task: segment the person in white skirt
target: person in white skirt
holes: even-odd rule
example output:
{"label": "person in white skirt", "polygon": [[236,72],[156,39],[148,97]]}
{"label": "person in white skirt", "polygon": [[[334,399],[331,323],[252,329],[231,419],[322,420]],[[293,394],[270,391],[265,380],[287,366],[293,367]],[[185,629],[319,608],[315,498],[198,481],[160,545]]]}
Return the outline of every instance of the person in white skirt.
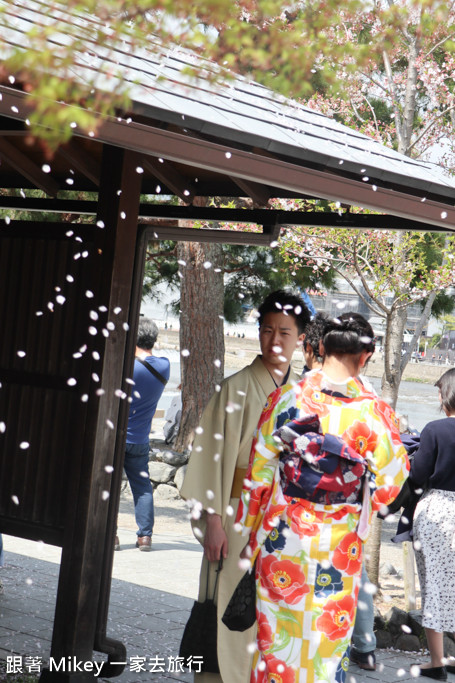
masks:
{"label": "person in white skirt", "polygon": [[409,480],[415,489],[425,489],[414,512],[414,545],[422,599],[422,623],[425,630],[431,661],[420,665],[420,675],[437,680],[447,680],[447,672],[455,674],[455,657],[444,658],[443,632],[455,632],[455,418],[455,368],[445,372],[437,382],[442,410],[448,417],[428,423],[421,433],[420,444],[412,462]]}

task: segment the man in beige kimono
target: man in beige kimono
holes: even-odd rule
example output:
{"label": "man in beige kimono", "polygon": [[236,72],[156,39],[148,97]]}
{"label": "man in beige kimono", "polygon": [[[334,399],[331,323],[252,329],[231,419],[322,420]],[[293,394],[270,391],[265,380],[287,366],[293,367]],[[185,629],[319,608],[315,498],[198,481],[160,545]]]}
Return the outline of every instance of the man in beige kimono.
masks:
{"label": "man in beige kimono", "polygon": [[238,567],[240,553],[244,545],[244,538],[232,529],[248,464],[253,437],[262,411],[269,395],[281,384],[296,382],[300,379],[292,370],[290,364],[295,349],[302,344],[304,337],[303,330],[311,318],[301,298],[283,290],[271,293],[259,308],[259,337],[261,353],[251,364],[222,382],[220,390],[212,396],[204,412],[193,443],[192,453],[181,491],[183,497],[194,502],[196,511],[202,507],[201,518],[194,523],[195,533],[204,548],[199,587],[199,600],[205,600],[207,571],[210,570],[209,597],[212,595],[219,558],[223,556],[223,568],[220,574],[217,593],[218,633],[218,657],[220,674],[205,673],[195,674],[195,680],[202,683],[249,683],[252,654],[256,638],[256,625],[244,633],[229,631],[220,620],[229,600],[244,571]]}

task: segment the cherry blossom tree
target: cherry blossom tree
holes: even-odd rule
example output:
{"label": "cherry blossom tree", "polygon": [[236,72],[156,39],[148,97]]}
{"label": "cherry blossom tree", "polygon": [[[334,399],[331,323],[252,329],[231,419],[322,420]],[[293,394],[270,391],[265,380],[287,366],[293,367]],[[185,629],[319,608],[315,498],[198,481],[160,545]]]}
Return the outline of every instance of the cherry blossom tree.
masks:
{"label": "cherry blossom tree", "polygon": [[[306,102],[311,107],[337,119],[410,157],[437,159],[451,168],[455,162],[453,130],[455,119],[455,3],[389,0],[385,3],[376,2],[369,13],[353,15],[344,10],[340,13],[341,25],[348,40],[368,41],[373,37],[387,33],[393,23],[396,29],[394,45],[384,48],[379,59],[373,55],[368,63],[355,70],[350,55],[341,63],[331,63],[343,80],[343,94],[338,93],[321,75],[318,92]],[[431,313],[437,294],[454,283],[453,266],[454,243],[452,237],[442,238],[436,235],[417,235],[394,231],[392,223],[389,231],[353,232],[294,228],[283,236],[283,248],[288,249],[290,257],[294,254],[310,254],[315,268],[334,267],[356,290],[355,276],[369,295],[368,304],[374,313],[385,320],[386,325],[384,374],[382,384],[382,396],[395,407],[401,377],[416,342]],[[401,356],[408,306],[422,300],[422,317],[406,355]],[[338,29],[330,35],[333,41],[344,40]]]}
{"label": "cherry blossom tree", "polygon": [[[382,380],[382,397],[395,408],[402,373],[427,322],[437,295],[455,283],[454,261],[455,255],[455,237],[434,234],[373,230],[355,231],[336,229],[304,228],[300,227],[289,227],[282,239],[282,247],[294,270],[298,269],[301,259],[306,259],[317,271],[331,269],[346,280],[358,296],[362,298],[373,314],[384,321],[385,330],[384,351],[384,372]],[[402,354],[403,342],[409,307],[419,301],[422,306],[422,313],[406,352]]]}

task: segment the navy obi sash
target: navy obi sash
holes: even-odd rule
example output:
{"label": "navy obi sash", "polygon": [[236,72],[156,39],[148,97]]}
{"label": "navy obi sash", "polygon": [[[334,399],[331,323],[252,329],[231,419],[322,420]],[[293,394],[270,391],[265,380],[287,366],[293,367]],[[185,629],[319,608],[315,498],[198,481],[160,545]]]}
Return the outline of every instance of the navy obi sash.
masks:
{"label": "navy obi sash", "polygon": [[279,458],[280,477],[283,493],[294,498],[304,498],[313,502],[326,505],[344,503],[360,503],[365,473],[367,469],[365,459],[338,436],[322,433],[318,416],[314,414],[298,419],[290,420],[273,434],[281,440],[282,448]]}

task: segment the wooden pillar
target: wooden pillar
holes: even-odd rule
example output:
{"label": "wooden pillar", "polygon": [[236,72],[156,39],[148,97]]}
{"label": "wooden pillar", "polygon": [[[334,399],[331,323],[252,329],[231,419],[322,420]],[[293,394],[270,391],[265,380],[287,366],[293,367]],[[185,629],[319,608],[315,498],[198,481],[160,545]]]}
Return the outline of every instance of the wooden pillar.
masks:
{"label": "wooden pillar", "polygon": [[[108,528],[109,507],[117,510],[121,477],[112,475],[111,468],[120,464],[113,462],[117,439],[124,440],[124,424],[120,424],[120,433],[117,437],[119,412],[125,416],[126,410],[120,411],[121,391],[127,390],[124,373],[129,364],[125,362],[131,290],[133,278],[141,177],[136,170],[140,159],[136,153],[106,146],[103,151],[102,170],[99,196],[94,259],[91,289],[78,293],[92,301],[89,322],[91,343],[87,351],[99,358],[99,372],[90,378],[87,394],[88,418],[81,456],[71,469],[67,517],[64,536],[51,653],[53,661],[75,657],[79,661],[90,662],[92,658],[100,597],[111,586],[102,585],[103,563],[113,548],[113,539]],[[40,677],[42,681],[82,681],[96,680],[94,673],[52,671],[45,669]]]}

